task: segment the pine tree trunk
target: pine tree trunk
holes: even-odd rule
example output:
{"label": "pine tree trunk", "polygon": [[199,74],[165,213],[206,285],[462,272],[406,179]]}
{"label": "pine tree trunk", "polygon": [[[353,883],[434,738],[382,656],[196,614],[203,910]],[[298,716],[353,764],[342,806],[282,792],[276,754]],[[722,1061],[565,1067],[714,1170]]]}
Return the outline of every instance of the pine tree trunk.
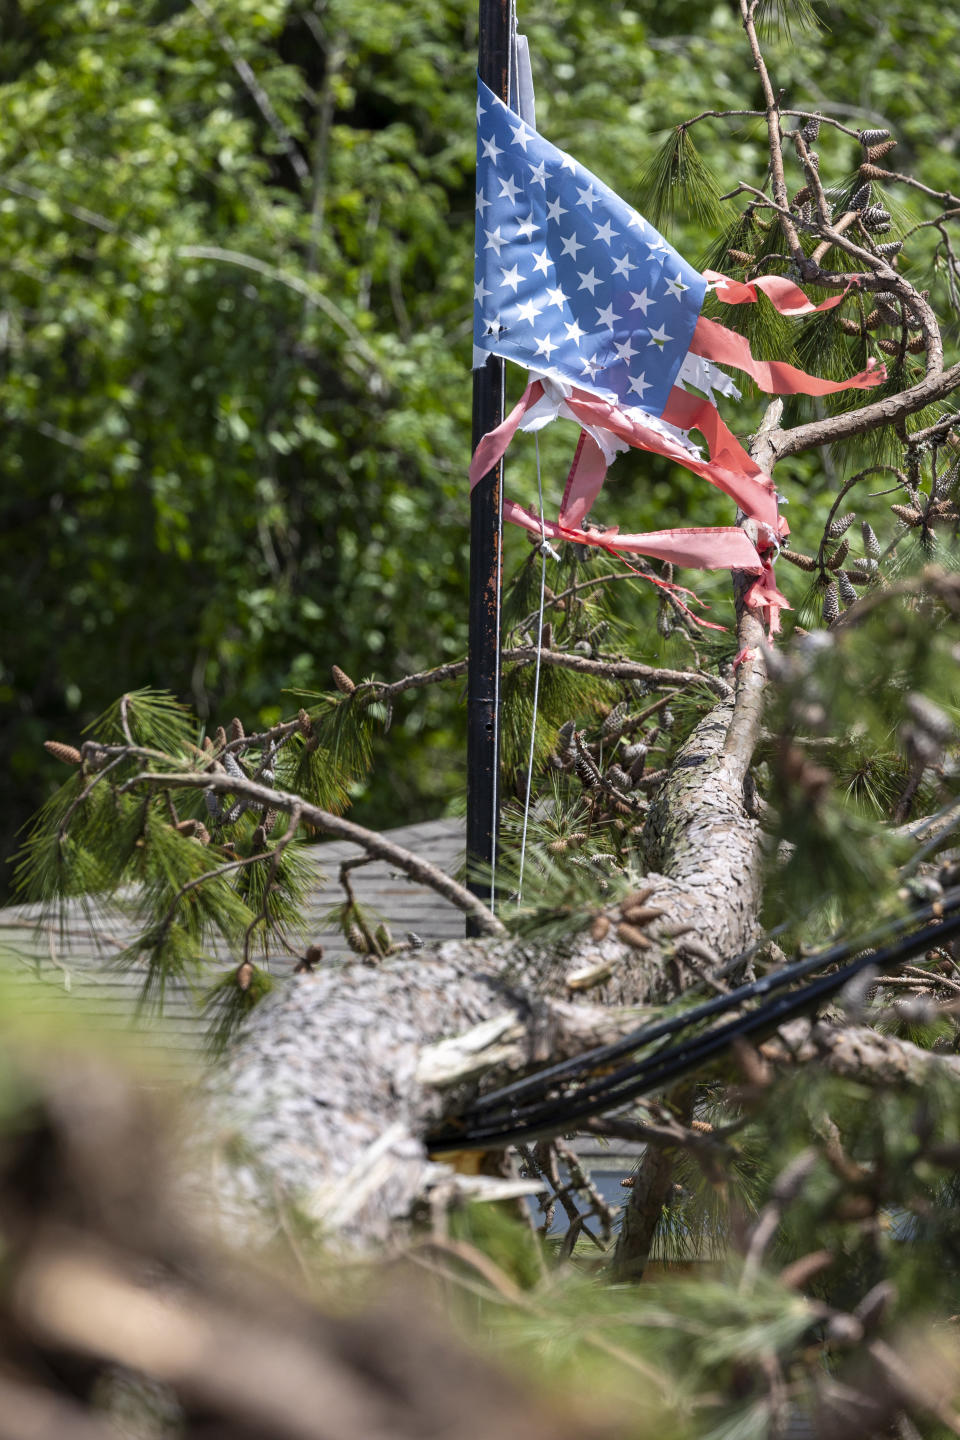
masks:
{"label": "pine tree trunk", "polygon": [[[662,1003],[735,957],[755,936],[761,884],[760,828],[744,809],[743,786],[758,725],[763,662],[759,654],[741,666],[736,700],[719,704],[702,720],[680,751],[650,810],[644,837],[646,907],[663,912],[643,922],[644,946],[616,906],[608,907],[609,929],[600,940],[588,924],[549,944],[510,939],[450,941],[375,969],[359,964],[296,978],[264,1005],[214,1082],[211,1111],[218,1127],[243,1133],[245,1153],[257,1163],[230,1161],[218,1178],[221,1194],[251,1198],[279,1185],[331,1229],[358,1243],[382,1240],[439,1172],[427,1157],[422,1138],[434,1126],[455,1116],[482,1084],[502,1083],[510,1074],[578,1051],[617,1032],[614,1007]],[[591,967],[610,968],[609,978],[582,995],[567,988],[566,976]],[[455,1084],[442,1074],[451,1046],[437,1052],[437,1042],[467,1033],[469,1043],[453,1047]]]}

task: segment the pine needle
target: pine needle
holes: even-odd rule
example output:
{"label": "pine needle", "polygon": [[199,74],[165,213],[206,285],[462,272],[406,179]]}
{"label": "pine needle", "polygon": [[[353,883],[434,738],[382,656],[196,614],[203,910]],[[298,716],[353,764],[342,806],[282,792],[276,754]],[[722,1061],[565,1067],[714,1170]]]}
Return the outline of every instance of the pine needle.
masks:
{"label": "pine needle", "polygon": [[661,229],[678,219],[693,218],[705,227],[714,228],[723,222],[723,213],[720,201],[721,187],[701,157],[687,129],[678,125],[668,136],[639,179],[637,207],[654,226]]}

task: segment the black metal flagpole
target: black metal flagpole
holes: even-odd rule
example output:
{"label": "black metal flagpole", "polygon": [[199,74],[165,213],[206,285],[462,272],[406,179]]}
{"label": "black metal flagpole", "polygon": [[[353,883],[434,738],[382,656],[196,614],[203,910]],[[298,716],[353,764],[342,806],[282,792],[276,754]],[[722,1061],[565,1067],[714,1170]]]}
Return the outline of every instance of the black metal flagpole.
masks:
{"label": "black metal flagpole", "polygon": [[[467,779],[467,827],[466,848],[469,888],[481,898],[490,894],[490,880],[479,878],[478,869],[492,870],[495,858],[499,815],[498,761],[500,650],[499,635],[502,546],[503,466],[501,461],[474,486],[471,496],[470,542]],[[478,72],[481,78],[502,101],[509,103],[512,0],[479,0]],[[474,371],[473,394],[472,448],[504,418],[504,361],[490,355],[482,368]],[[477,934],[474,921],[467,919],[467,934]]]}

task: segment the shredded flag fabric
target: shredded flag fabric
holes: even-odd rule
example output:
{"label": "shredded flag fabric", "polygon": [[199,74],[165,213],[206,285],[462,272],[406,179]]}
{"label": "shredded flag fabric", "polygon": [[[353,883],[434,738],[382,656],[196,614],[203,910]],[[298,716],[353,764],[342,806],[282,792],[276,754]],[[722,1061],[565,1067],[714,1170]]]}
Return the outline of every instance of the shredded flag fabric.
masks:
{"label": "shredded flag fabric", "polygon": [[[772,560],[788,527],[778,512],[774,483],[750,458],[719,416],[714,393],[740,399],[738,389],[720,365],[738,367],[768,393],[820,395],[880,384],[886,374],[880,365],[840,382],[823,381],[786,363],[754,360],[746,339],[700,313],[708,290],[725,304],[757,303],[760,293],[785,316],[833,308],[844,294],[814,305],[793,282],[773,275],[742,284],[711,271],[699,275],[642,216],[575,160],[552,145],[478,79],[474,368],[496,355],[517,362],[535,377],[512,413],[479,443],[469,472],[473,484],[500,459],[518,429],[535,430],[560,415],[578,423],[582,431],[553,536],[668,558],[670,533],[681,536],[669,557],[695,568],[743,569],[757,577],[747,597],[775,633],[786,601],[773,584]],[[757,546],[736,526],[628,536],[591,528],[586,521],[614,455],[630,446],[662,455],[690,469],[729,495],[756,526]],[[509,502],[504,515],[529,529],[529,511]],[[691,439],[691,430],[703,437],[708,455]]]}

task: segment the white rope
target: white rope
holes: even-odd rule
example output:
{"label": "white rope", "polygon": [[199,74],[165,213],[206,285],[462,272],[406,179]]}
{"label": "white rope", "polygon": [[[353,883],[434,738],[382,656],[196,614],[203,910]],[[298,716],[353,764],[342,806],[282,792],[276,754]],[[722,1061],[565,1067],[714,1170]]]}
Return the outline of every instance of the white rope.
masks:
{"label": "white rope", "polygon": [[516,899],[519,904],[522,894],[529,815],[530,810],[537,721],[545,602],[546,563],[548,555],[558,558],[547,541],[545,530],[539,443],[539,434],[535,432],[535,438],[539,515],[541,531],[541,541],[538,550],[541,561],[541,573],[532,716],[522,831],[518,886]]}

